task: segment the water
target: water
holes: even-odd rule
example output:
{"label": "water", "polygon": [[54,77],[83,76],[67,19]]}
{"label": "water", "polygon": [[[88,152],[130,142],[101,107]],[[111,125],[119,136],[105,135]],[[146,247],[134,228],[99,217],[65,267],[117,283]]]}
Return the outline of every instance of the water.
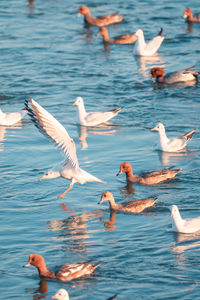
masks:
{"label": "water", "polygon": [[[149,131],[159,120],[165,124],[169,135],[176,136],[199,126],[200,103],[199,105],[200,84],[195,86],[155,89],[149,76],[149,69],[157,64],[163,66],[170,72],[194,65],[199,69],[200,49],[200,25],[194,24],[192,31],[188,31],[187,24],[181,19],[185,7],[190,7],[198,13],[197,1],[176,2],[172,1],[115,1],[105,2],[91,1],[86,3],[96,15],[114,11],[118,11],[126,17],[123,23],[109,28],[110,36],[128,32],[133,32],[140,28],[144,30],[146,39],[151,39],[163,26],[165,39],[155,60],[133,57],[133,45],[111,45],[109,49],[104,49],[101,38],[97,36],[98,28],[93,27],[88,31],[83,24],[83,18],[77,18],[77,11],[82,2],[76,1],[43,1],[35,0],[35,5],[31,7],[24,1],[15,0],[9,1],[2,0],[0,12],[1,67],[0,82],[2,86],[0,93],[1,107],[3,111],[17,111],[23,107],[24,100],[31,97],[40,103],[64,125],[76,143],[78,156],[81,167],[107,182],[106,184],[90,183],[83,185],[76,184],[63,200],[56,198],[68,187],[69,182],[63,179],[57,179],[38,182],[38,178],[62,160],[62,156],[49,141],[38,132],[27,116],[21,124],[9,128],[1,127],[0,132],[1,179],[0,183],[1,195],[1,240],[1,284],[0,291],[1,299],[48,299],[60,288],[67,288],[72,299],[105,299],[117,292],[119,299],[135,298],[142,299],[183,299],[198,298],[200,290],[199,269],[200,256],[199,252],[200,236],[175,235],[171,229],[170,208],[173,203],[179,206],[184,217],[200,216],[199,201],[199,192],[200,163],[199,154],[200,141],[199,130],[195,134],[186,153],[175,155],[163,154],[156,150],[158,135]],[[30,253],[38,253],[44,256],[49,269],[53,269],[58,265],[92,259],[103,262],[93,276],[70,282],[40,281],[36,268],[23,269]],[[116,177],[120,163],[126,160],[132,163],[135,173],[147,170],[155,170],[174,165],[183,169],[176,180],[157,186],[126,185],[124,176]],[[111,127],[84,130],[76,126],[75,108],[71,105],[78,95],[83,97],[88,111],[98,111],[123,106],[124,110],[114,119]],[[139,215],[124,214],[110,215],[107,204],[97,205],[101,195],[106,190],[110,190],[114,195],[117,202],[134,199],[140,199],[151,195],[160,196],[157,206]],[[62,202],[67,206],[67,212],[61,208]],[[71,217],[73,210],[76,218]]]}

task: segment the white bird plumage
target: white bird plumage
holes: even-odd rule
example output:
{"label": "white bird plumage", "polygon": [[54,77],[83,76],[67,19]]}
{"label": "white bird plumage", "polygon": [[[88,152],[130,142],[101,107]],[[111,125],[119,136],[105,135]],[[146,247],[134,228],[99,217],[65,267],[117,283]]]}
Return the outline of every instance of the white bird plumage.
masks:
{"label": "white bird plumage", "polygon": [[74,183],[78,183],[83,184],[90,181],[100,182],[105,183],[101,180],[80,168],[76,153],[76,148],[75,144],[73,140],[69,135],[64,127],[47,111],[33,99],[29,98],[29,101],[24,102],[29,115],[37,128],[38,128],[40,132],[55,142],[62,151],[66,157],[59,170],[50,170],[43,176],[39,180],[51,178],[62,177],[70,181],[70,187],[60,195],[59,198],[63,198],[66,193],[73,188]]}
{"label": "white bird plumage", "polygon": [[104,123],[106,122],[118,114],[122,109],[121,107],[119,108],[108,111],[98,112],[91,112],[87,113],[85,109],[84,102],[82,97],[77,97],[75,103],[74,101],[73,105],[76,105],[78,110],[78,122],[80,125],[87,126],[96,126],[102,123]]}
{"label": "white bird plumage", "polygon": [[198,231],[200,231],[200,217],[189,219],[182,219],[178,208],[176,205],[172,205],[171,213],[172,221],[172,226],[174,231],[182,233],[194,233]]}
{"label": "white bird plumage", "polygon": [[68,292],[64,289],[59,289],[55,295],[50,298],[52,299],[65,300],[69,300],[69,296]]}
{"label": "white bird plumage", "polygon": [[156,53],[164,39],[164,38],[165,37],[161,36],[162,32],[162,28],[160,31],[157,36],[153,38],[150,42],[146,43],[144,38],[144,34],[142,30],[140,29],[139,28],[136,32],[137,39],[135,45],[134,49],[134,53],[135,55],[146,56],[152,56]]}
{"label": "white bird plumage", "polygon": [[24,109],[19,112],[4,113],[0,108],[0,125],[5,126],[11,126],[17,123],[25,116],[26,112],[26,110]]}
{"label": "white bird plumage", "polygon": [[158,131],[159,133],[160,139],[160,143],[162,151],[171,152],[178,152],[184,149],[188,143],[191,139],[196,130],[196,128],[195,128],[187,133],[182,135],[177,138],[168,138],[166,135],[165,128],[163,124],[161,123],[159,123],[155,126],[157,127],[152,128],[151,131]]}

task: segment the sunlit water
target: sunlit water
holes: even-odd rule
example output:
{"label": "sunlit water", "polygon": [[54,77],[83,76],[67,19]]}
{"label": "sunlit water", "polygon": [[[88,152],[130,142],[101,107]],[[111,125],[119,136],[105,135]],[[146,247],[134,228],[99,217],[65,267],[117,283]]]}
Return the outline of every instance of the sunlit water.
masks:
{"label": "sunlit water", "polygon": [[[196,132],[186,152],[177,155],[162,153],[157,150],[158,135],[149,131],[159,120],[165,124],[169,135],[177,136],[199,126],[200,116],[200,85],[156,89],[149,75],[149,70],[152,66],[161,65],[170,72],[194,65],[200,70],[200,25],[195,23],[191,29],[181,18],[185,7],[190,6],[194,11],[199,12],[198,1],[122,1],[112,1],[108,2],[90,1],[86,3],[96,16],[118,10],[125,18],[124,23],[108,28],[111,36],[143,29],[146,39],[151,39],[162,26],[165,39],[157,56],[153,58],[134,58],[132,45],[111,45],[109,49],[104,49],[101,37],[97,36],[98,28],[93,27],[88,30],[84,26],[82,17],[77,17],[78,7],[85,3],[78,1],[35,0],[34,6],[28,6],[26,1],[15,0],[9,1],[1,0],[0,15],[0,40],[1,48],[0,99],[2,111],[17,111],[23,108],[24,99],[31,97],[40,103],[64,125],[76,144],[80,166],[103,180],[106,184],[96,183],[78,184],[61,200],[57,198],[69,185],[68,181],[60,179],[37,181],[45,172],[60,162],[63,158],[59,152],[34,126],[28,117],[21,123],[9,128],[0,127],[1,178],[0,182],[1,196],[1,251],[1,272],[0,299],[48,299],[60,288],[67,288],[72,299],[106,299],[116,293],[118,299],[186,299],[199,298],[200,288],[200,236],[175,235],[171,229],[170,208],[173,203],[179,206],[183,217],[200,216],[199,201],[200,161],[199,157],[200,135]],[[44,256],[49,269],[68,263],[91,260],[103,262],[93,276],[70,282],[40,281],[36,268],[23,269],[30,253],[38,253]],[[184,170],[174,180],[157,186],[126,185],[125,176],[116,177],[121,161],[130,161],[136,173],[147,170],[156,170],[173,165]],[[72,104],[78,95],[83,97],[88,111],[100,111],[122,106],[123,110],[113,121],[113,125],[91,129],[77,127],[75,109]],[[142,198],[153,195],[160,197],[156,206],[139,215],[123,214],[110,214],[107,202],[101,206],[96,205],[105,189],[113,192],[117,202]]]}

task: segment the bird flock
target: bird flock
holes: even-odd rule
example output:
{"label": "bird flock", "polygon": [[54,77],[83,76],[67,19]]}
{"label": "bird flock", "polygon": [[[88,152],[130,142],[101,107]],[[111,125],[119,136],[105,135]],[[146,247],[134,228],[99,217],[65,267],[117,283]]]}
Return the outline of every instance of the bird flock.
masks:
{"label": "bird flock", "polygon": [[[84,184],[88,182],[95,182],[104,183],[106,182],[80,168],[74,140],[70,137],[67,131],[59,121],[43,107],[33,99],[29,98],[25,103],[25,107],[21,112],[9,113],[3,113],[0,108],[0,125],[7,126],[11,126],[19,122],[27,113],[31,120],[38,130],[58,147],[65,156],[65,160],[61,164],[59,168],[55,170],[50,170],[38,180],[62,177],[70,181],[69,187],[58,197],[63,198],[73,187],[75,183]],[[91,16],[90,10],[87,6],[83,5],[78,10],[79,15],[83,15],[85,23],[89,26],[100,26],[98,35],[102,35],[104,43],[127,44],[134,44],[134,54],[141,56],[153,56],[159,49],[164,39],[162,27],[154,38],[150,42],[145,42],[143,30],[139,29],[134,33],[130,33],[110,38],[106,26],[117,23],[122,22],[124,18],[117,13],[96,17]],[[38,254],[33,253],[29,255],[28,263],[24,267],[35,266],[38,270],[40,277],[50,278],[61,281],[67,281],[91,274],[102,262],[97,262],[95,265],[90,262],[85,262],[65,265],[56,273],[47,269],[44,258]],[[130,163],[125,161],[120,164],[120,169],[117,176],[125,173],[127,182],[136,184],[151,185],[162,184],[164,181],[174,179],[178,173],[183,170],[172,167],[161,170],[147,171],[139,175],[133,174],[133,169]],[[88,127],[97,126],[103,123],[106,123],[123,110],[122,106],[111,110],[99,112],[87,112],[85,108],[83,97],[78,97],[72,105],[77,106],[77,124]],[[155,205],[159,197],[152,197],[124,202],[117,204],[112,193],[109,190],[102,193],[99,203],[100,204],[108,200],[111,211],[121,211],[127,213],[140,213],[146,209]],[[165,131],[165,127],[162,123],[158,123],[151,131],[158,131],[160,138],[160,146],[162,151],[170,152],[174,153],[184,151],[196,130],[196,128],[176,138],[168,138]],[[150,70],[151,77],[156,79],[157,84],[165,84],[169,85],[178,82],[196,81],[200,72],[194,70],[194,65],[192,67],[166,75],[164,71],[161,67],[155,67]],[[200,218],[186,219],[182,219],[181,215],[177,206],[173,205],[171,211],[173,230],[182,233],[193,233],[200,230]],[[187,8],[184,13],[184,17],[189,22],[200,22],[200,16],[194,17],[191,9]],[[69,297],[67,290],[61,289],[51,298],[54,299],[67,300]],[[34,1],[31,0],[29,5],[33,5]]]}

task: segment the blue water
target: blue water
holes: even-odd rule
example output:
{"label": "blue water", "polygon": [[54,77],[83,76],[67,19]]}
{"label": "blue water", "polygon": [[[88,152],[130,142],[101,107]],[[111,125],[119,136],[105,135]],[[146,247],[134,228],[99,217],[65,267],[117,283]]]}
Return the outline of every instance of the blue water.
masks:
{"label": "blue water", "polygon": [[[28,6],[26,1],[15,0],[9,1],[1,0],[0,15],[0,43],[1,47],[0,64],[1,68],[0,79],[0,104],[3,111],[19,111],[26,98],[31,97],[40,103],[62,123],[76,143],[77,153],[81,167],[107,182],[103,184],[98,183],[76,184],[63,200],[57,198],[69,185],[68,181],[61,179],[38,181],[39,177],[63,159],[59,151],[36,129],[27,116],[22,123],[8,128],[0,126],[0,154],[1,160],[0,175],[1,207],[0,212],[1,276],[0,299],[48,299],[60,288],[66,288],[72,299],[105,299],[117,293],[117,299],[137,298],[142,299],[198,299],[200,291],[200,236],[175,235],[171,229],[170,208],[173,203],[179,206],[183,217],[199,216],[200,140],[199,129],[195,134],[186,152],[178,155],[164,154],[157,150],[158,135],[149,131],[159,121],[164,123],[170,136],[177,136],[199,126],[200,116],[200,84],[193,86],[157,89],[152,83],[148,70],[153,66],[162,66],[169,71],[176,71],[196,64],[196,69],[200,70],[200,24],[194,24],[190,29],[181,18],[185,7],[191,7],[195,12],[199,12],[198,1],[131,1],[90,1],[86,3],[79,1],[35,0],[34,6]],[[162,26],[165,39],[156,58],[134,58],[132,45],[111,45],[109,49],[104,49],[101,37],[97,36],[98,28],[93,27],[89,30],[84,27],[82,15],[79,19],[76,12],[81,4],[87,4],[95,15],[118,11],[125,16],[124,22],[109,28],[110,36],[143,29],[147,40],[152,38]],[[59,265],[93,259],[102,263],[93,276],[70,282],[40,281],[37,271],[33,266],[28,269],[21,268],[27,263],[30,252],[43,255],[50,270]],[[135,173],[147,170],[155,170],[174,165],[183,169],[176,180],[156,186],[126,185],[125,176],[116,177],[120,163],[126,160],[131,162]],[[88,111],[108,110],[120,106],[125,107],[113,121],[113,125],[103,128],[87,129],[77,127],[75,109],[72,105],[78,95],[83,97]],[[110,216],[107,203],[97,206],[101,193],[107,190],[112,191],[117,202],[142,198],[154,195],[159,197],[157,205],[142,214],[136,215],[118,213]],[[69,211],[62,210],[62,202]]]}

